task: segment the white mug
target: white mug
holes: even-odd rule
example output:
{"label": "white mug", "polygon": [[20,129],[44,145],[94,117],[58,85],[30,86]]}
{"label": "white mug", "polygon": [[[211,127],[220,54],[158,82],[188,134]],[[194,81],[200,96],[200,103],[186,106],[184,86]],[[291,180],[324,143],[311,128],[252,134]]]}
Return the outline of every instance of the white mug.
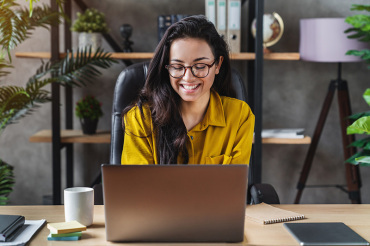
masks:
{"label": "white mug", "polygon": [[64,197],[65,219],[66,222],[75,220],[82,224],[86,226],[90,226],[93,222],[94,204],[94,192],[93,188],[85,187],[74,187],[72,188],[68,188],[64,190]]}

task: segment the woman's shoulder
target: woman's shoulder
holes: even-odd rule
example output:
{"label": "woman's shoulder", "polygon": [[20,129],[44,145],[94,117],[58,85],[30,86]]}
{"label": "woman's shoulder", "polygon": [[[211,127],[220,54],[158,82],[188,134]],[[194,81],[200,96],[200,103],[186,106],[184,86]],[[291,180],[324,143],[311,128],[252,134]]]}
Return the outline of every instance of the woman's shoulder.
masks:
{"label": "woman's shoulder", "polygon": [[253,114],[250,107],[249,106],[245,101],[238,99],[230,97],[224,96],[220,96],[225,113],[226,112],[237,112],[244,115],[248,115]]}
{"label": "woman's shoulder", "polygon": [[149,106],[147,104],[143,104],[141,108],[137,105],[133,106],[125,115],[125,116],[134,117],[138,117],[145,116],[143,117],[147,118],[147,116],[151,116],[151,112]]}
{"label": "woman's shoulder", "polygon": [[136,126],[140,125],[143,128],[145,128],[149,130],[151,127],[152,120],[151,117],[151,113],[150,109],[148,105],[144,104],[140,109],[140,107],[136,105],[131,108],[124,116],[124,121],[126,128],[129,127]]}

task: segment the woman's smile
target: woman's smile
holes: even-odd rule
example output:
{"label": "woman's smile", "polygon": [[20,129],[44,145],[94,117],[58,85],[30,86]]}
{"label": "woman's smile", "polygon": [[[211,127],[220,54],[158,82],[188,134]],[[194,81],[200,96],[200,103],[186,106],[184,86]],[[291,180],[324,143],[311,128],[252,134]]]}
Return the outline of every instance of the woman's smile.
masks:
{"label": "woman's smile", "polygon": [[192,93],[196,91],[200,86],[200,84],[180,84],[180,85],[185,92]]}

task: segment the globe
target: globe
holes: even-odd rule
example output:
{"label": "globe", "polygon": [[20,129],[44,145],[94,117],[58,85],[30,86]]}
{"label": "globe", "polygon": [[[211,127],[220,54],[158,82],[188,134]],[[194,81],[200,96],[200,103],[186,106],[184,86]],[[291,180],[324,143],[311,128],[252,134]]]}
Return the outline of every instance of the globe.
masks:
{"label": "globe", "polygon": [[[281,38],[284,30],[284,26],[283,21],[280,15],[275,12],[271,13],[265,13],[263,16],[263,43],[265,47],[269,47],[277,43]],[[254,19],[251,26],[251,31],[254,38],[256,34],[256,19]]]}

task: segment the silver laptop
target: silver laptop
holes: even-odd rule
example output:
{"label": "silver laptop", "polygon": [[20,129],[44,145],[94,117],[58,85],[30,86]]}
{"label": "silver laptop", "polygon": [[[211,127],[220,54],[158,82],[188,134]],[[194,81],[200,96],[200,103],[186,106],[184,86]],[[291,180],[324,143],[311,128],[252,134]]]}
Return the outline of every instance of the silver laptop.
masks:
{"label": "silver laptop", "polygon": [[293,236],[301,245],[309,246],[328,245],[334,246],[335,245],[370,245],[367,241],[346,225],[340,222],[329,222],[327,223],[284,223],[284,226]]}
{"label": "silver laptop", "polygon": [[106,240],[110,241],[153,242],[239,242],[244,240],[244,224],[246,201],[248,165],[242,165],[118,165],[103,165],[102,168],[104,207],[105,211]]}

